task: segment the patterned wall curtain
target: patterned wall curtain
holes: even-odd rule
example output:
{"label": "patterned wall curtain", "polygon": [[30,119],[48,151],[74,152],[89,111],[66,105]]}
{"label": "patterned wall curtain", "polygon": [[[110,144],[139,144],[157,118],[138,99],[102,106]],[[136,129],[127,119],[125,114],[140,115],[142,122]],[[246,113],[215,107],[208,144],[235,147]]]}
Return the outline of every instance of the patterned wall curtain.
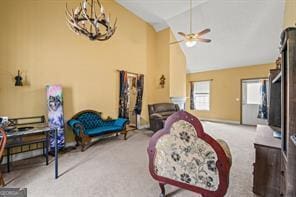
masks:
{"label": "patterned wall curtain", "polygon": [[261,97],[261,104],[259,106],[259,110],[257,118],[263,119],[267,119],[268,115],[267,100],[267,80],[262,80],[261,82],[262,84],[260,89]]}
{"label": "patterned wall curtain", "polygon": [[193,110],[195,109],[194,96],[194,82],[190,82],[190,109]]}
{"label": "patterned wall curtain", "polygon": [[120,86],[119,103],[119,116],[120,118],[124,118],[128,119],[128,83],[127,72],[125,71],[120,71]]}
{"label": "patterned wall curtain", "polygon": [[144,75],[143,74],[139,75],[139,76],[137,80],[137,98],[135,108],[135,113],[139,115],[141,114],[142,110],[142,104],[144,85]]}

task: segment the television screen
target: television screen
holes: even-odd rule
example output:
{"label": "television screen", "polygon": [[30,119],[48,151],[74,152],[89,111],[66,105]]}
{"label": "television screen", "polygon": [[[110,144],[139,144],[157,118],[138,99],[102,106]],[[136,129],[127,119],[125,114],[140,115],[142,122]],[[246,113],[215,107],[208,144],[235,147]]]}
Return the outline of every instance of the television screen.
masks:
{"label": "television screen", "polygon": [[280,131],[281,129],[281,83],[280,79],[276,81],[273,81],[280,72],[280,70],[272,70],[270,74],[270,81],[269,79],[270,85],[270,92],[269,97],[270,95],[269,102],[269,116],[268,118],[269,126],[273,127],[275,130]]}

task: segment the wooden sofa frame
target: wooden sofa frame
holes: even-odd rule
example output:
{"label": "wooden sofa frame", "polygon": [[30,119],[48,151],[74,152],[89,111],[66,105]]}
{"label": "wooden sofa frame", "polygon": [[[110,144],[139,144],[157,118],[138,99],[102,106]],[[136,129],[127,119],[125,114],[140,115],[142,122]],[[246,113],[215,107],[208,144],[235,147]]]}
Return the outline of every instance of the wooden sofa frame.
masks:
{"label": "wooden sofa frame", "polygon": [[[84,132],[79,132],[79,136],[75,134],[76,147],[77,146],[81,145],[81,150],[82,152],[86,150],[90,145],[91,147],[91,141],[92,137],[89,136],[84,134]],[[92,113],[96,114],[101,117],[102,120],[105,121],[113,121],[116,119],[113,119],[109,116],[105,119],[102,118],[102,113],[97,111],[91,110],[84,110],[75,114],[70,120],[78,118],[81,115],[85,113]],[[113,132],[111,133],[115,133],[117,137],[119,134],[123,134],[124,136],[124,140],[127,140],[127,135],[128,131],[127,131],[126,127],[124,127],[125,129],[121,131]],[[84,130],[83,125],[78,124],[74,127],[76,127],[81,131],[83,131]],[[111,135],[109,134],[104,134],[107,135]]]}

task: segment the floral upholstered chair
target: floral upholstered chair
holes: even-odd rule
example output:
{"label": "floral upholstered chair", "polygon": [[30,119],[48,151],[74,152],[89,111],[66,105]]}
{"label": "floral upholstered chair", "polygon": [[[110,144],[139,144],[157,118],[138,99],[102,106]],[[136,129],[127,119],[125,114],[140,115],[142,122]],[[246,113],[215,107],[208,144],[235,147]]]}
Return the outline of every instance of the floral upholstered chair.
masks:
{"label": "floral upholstered chair", "polygon": [[170,116],[167,120],[164,128],[153,135],[148,148],[149,162],[149,169],[153,178],[158,181],[161,189],[161,196],[165,197],[165,184],[169,184],[201,194],[204,197],[221,197],[225,195],[227,191],[229,180],[229,175],[231,164],[231,155],[227,144],[221,140],[215,140],[203,131],[203,127],[198,119],[192,115],[184,111],[180,111]]}

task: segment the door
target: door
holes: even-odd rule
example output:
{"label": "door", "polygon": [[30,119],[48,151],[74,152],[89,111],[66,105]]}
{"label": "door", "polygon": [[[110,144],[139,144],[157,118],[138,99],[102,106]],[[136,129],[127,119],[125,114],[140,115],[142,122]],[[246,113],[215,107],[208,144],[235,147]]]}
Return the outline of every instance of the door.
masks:
{"label": "door", "polygon": [[258,119],[259,106],[262,102],[261,93],[262,80],[267,80],[265,79],[249,79],[245,80],[242,80],[242,105],[241,110],[242,108],[242,114],[241,123],[245,125],[267,124],[267,120],[265,119]]}

